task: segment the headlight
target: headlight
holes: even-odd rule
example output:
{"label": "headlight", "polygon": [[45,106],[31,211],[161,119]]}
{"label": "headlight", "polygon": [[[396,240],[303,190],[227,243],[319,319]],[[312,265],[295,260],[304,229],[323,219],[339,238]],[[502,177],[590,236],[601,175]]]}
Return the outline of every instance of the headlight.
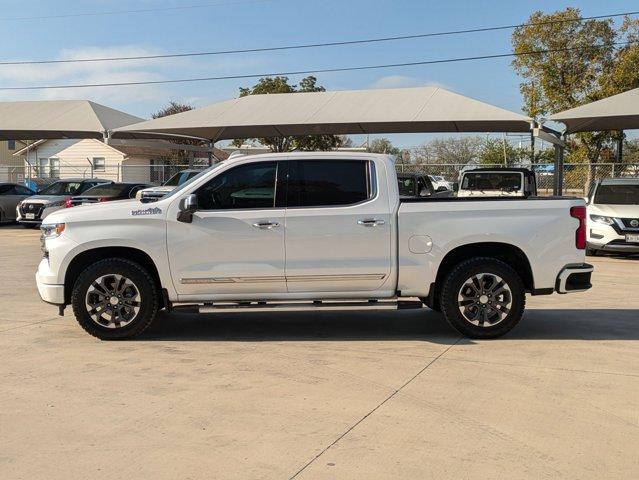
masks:
{"label": "headlight", "polygon": [[42,238],[46,239],[50,239],[55,238],[59,236],[64,232],[65,228],[65,223],[56,223],[54,224],[45,224],[41,225]]}
{"label": "headlight", "polygon": [[605,216],[595,215],[590,214],[590,219],[594,222],[603,224],[608,225],[612,225],[614,221],[613,222],[613,218]]}

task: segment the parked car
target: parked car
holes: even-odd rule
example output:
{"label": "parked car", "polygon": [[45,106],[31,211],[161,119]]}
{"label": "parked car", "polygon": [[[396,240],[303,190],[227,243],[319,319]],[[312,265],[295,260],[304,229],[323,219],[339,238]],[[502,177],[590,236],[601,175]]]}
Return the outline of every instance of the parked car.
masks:
{"label": "parked car", "polygon": [[451,196],[453,192],[445,187],[443,186],[435,187],[431,181],[429,176],[422,173],[398,173],[397,175],[400,198],[423,197],[436,196],[434,197],[445,196]]}
{"label": "parked car", "polygon": [[428,175],[428,177],[431,181],[435,190],[440,189],[438,188],[442,187],[447,190],[453,190],[453,183],[446,180],[443,176],[439,175]]}
{"label": "parked car", "polygon": [[537,191],[535,175],[531,170],[524,168],[475,168],[477,169],[467,170],[461,174],[457,196],[462,197],[498,196],[521,197],[537,196]]}
{"label": "parked car", "polygon": [[133,182],[113,182],[108,184],[96,186],[86,191],[81,195],[71,198],[70,202],[71,206],[75,206],[119,200],[126,200],[135,198],[136,194],[140,191],[151,186],[147,183]]}
{"label": "parked car", "polygon": [[35,192],[24,186],[13,183],[0,183],[0,223],[12,222],[16,220],[17,216],[17,205],[24,199],[35,194]]}
{"label": "parked car", "polygon": [[42,220],[55,211],[70,207],[72,198],[83,193],[93,187],[100,184],[111,183],[110,180],[91,178],[66,178],[68,179],[59,180],[38,191],[36,195],[27,198],[20,202],[16,210],[18,222],[22,224],[25,228],[31,228],[36,227],[41,224]]}
{"label": "parked car", "polygon": [[35,277],[42,300],[57,305],[61,314],[70,303],[77,321],[88,333],[102,339],[121,339],[139,334],[153,322],[159,310],[197,305],[201,313],[317,309],[422,308],[423,304],[442,311],[450,324],[465,335],[480,338],[499,337],[514,327],[523,315],[526,292],[535,295],[581,291],[590,288],[592,266],[584,263],[586,242],[585,200],[574,198],[416,198],[400,199],[393,156],[356,152],[292,152],[240,157],[207,169],[152,205],[133,200],[63,210],[50,215],[42,227],[44,255]]}
{"label": "parked car", "polygon": [[597,181],[591,190],[587,199],[588,224],[588,254],[595,255],[601,251],[624,253],[639,253],[639,178],[617,178],[615,179],[605,179]]}
{"label": "parked car", "polygon": [[188,169],[179,172],[170,177],[165,183],[160,186],[155,186],[141,190],[137,194],[136,198],[137,198],[145,202],[150,202],[155,201],[161,198],[165,195],[184,183],[202,171],[201,169]]}

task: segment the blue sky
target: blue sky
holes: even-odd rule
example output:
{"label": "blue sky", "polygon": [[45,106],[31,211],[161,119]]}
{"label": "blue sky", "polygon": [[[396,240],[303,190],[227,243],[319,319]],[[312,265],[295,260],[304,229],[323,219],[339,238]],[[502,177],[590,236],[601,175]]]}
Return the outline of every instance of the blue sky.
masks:
{"label": "blue sky", "polygon": [[[535,2],[512,1],[341,0],[305,1],[301,0],[219,0],[216,6],[169,11],[80,17],[18,20],[14,17],[26,17],[209,4],[217,2],[208,0],[100,0],[88,1],[0,0],[0,60],[73,58],[219,50],[347,40],[382,36],[403,35],[524,22],[534,8],[549,12],[569,6],[579,7],[586,16],[620,12],[635,9],[634,2],[609,0],[570,2],[539,0]],[[510,51],[510,32],[502,31],[355,46],[168,60],[112,62],[66,65],[0,66],[0,86],[111,82],[259,73],[427,60],[451,57],[505,53]],[[381,70],[320,74],[318,79],[328,90],[436,85],[512,110],[520,111],[519,80],[510,66],[510,59],[488,60]],[[253,85],[254,79],[184,84],[20,92],[0,91],[0,100],[68,98],[87,98],[146,118],[172,99],[200,106],[237,96],[238,87]],[[426,135],[396,135],[392,141],[401,146],[415,146],[425,139]]]}

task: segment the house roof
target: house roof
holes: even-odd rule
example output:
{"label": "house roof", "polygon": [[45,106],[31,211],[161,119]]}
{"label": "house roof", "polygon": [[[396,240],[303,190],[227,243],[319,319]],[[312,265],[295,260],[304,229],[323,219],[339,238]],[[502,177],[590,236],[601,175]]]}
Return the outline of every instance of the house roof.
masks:
{"label": "house roof", "polygon": [[[119,139],[111,139],[109,143],[104,145],[116,150],[128,156],[135,155],[147,155],[151,156],[158,155],[165,155],[169,152],[179,150],[184,150],[203,153],[208,153],[209,148],[204,146],[176,144],[165,140],[157,140],[131,139],[127,140]],[[41,139],[13,153],[13,156],[19,156],[25,154],[31,149],[35,148],[52,139]],[[218,160],[226,160],[230,154],[222,150],[214,148],[213,153]]]}
{"label": "house roof", "polygon": [[185,112],[114,129],[113,137],[128,135],[135,137],[151,133],[191,135],[213,140],[315,134],[347,134],[425,132],[529,132],[532,120],[528,117],[436,87],[415,88],[360,90],[345,91],[252,95],[230,100]]}
{"label": "house roof", "polygon": [[639,128],[639,88],[629,91],[557,113],[550,116],[549,120],[561,122],[567,126],[566,134],[585,131],[597,131],[635,129]]}

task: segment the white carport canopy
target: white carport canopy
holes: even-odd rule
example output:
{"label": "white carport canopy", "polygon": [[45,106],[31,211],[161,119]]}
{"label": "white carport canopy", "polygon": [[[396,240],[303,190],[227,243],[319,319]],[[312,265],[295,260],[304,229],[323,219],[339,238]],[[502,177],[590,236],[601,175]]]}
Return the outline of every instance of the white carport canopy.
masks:
{"label": "white carport canopy", "polygon": [[140,118],[87,100],[55,100],[51,101],[28,101],[0,102],[0,140],[7,140],[71,138],[103,138],[109,130],[127,125],[144,121]]}
{"label": "white carport canopy", "polygon": [[549,120],[565,123],[567,134],[578,132],[635,129],[639,128],[639,88],[638,88],[594,102],[560,112],[550,116]]}
{"label": "white carport canopy", "polygon": [[255,95],[238,98],[177,114],[115,129],[112,133],[114,138],[125,136],[135,137],[151,133],[176,134],[202,137],[214,141],[226,139],[324,134],[410,133],[417,132],[531,132],[531,118],[500,108],[437,87],[416,88],[359,90],[345,91]]}

